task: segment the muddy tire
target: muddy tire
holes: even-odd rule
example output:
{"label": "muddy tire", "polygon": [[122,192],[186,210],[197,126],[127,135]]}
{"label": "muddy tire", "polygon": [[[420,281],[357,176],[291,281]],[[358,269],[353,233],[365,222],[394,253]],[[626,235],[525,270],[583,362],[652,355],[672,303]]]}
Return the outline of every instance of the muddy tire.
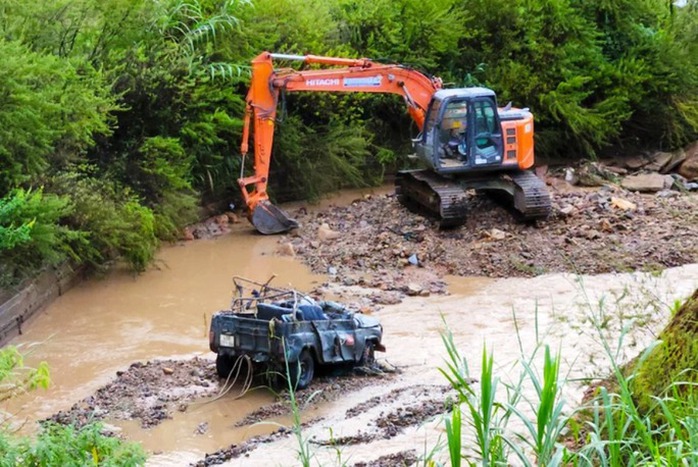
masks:
{"label": "muddy tire", "polygon": [[235,360],[232,356],[226,355],[218,354],[216,360],[216,367],[217,373],[219,377],[225,379],[229,376],[233,369]]}
{"label": "muddy tire", "polygon": [[361,358],[358,363],[359,366],[368,368],[374,366],[376,361],[375,356],[375,343],[371,341],[367,341]]}
{"label": "muddy tire", "polygon": [[313,357],[307,349],[302,351],[297,362],[289,362],[289,366],[288,370],[291,383],[296,390],[304,389],[309,386],[314,376],[315,363]]}

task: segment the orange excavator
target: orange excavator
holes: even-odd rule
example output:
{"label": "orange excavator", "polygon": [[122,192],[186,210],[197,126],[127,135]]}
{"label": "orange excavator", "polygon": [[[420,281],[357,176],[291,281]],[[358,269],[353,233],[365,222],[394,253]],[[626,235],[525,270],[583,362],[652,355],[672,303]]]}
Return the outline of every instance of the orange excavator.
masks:
{"label": "orange excavator", "polygon": [[[239,185],[248,210],[248,218],[257,230],[264,234],[280,233],[298,227],[298,223],[285,212],[270,202],[267,189],[278,102],[281,91],[393,93],[403,97],[409,113],[421,133],[412,141],[416,154],[429,168],[398,172],[396,179],[396,193],[403,204],[412,207],[416,205],[438,217],[443,228],[464,223],[467,210],[466,191],[471,189],[495,193],[506,202],[525,220],[547,217],[551,208],[550,196],[545,184],[529,170],[534,164],[533,115],[526,109],[498,108],[494,91],[481,87],[443,89],[441,80],[402,65],[381,63],[366,59],[352,59],[306,55],[292,55],[263,52],[252,61],[252,80],[247,96],[241,150],[243,160]],[[251,123],[254,131],[254,175],[244,177],[245,158],[248,152]],[[274,67],[274,60],[295,61],[326,66],[322,68],[303,70]]]}

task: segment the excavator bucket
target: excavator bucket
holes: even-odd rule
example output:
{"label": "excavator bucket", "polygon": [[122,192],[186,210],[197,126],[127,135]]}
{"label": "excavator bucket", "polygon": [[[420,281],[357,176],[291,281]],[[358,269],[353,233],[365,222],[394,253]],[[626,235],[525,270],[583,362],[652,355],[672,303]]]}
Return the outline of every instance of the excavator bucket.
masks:
{"label": "excavator bucket", "polygon": [[263,234],[275,234],[285,232],[299,227],[298,222],[290,217],[288,213],[274,205],[267,200],[259,202],[252,213],[251,222],[258,231]]}

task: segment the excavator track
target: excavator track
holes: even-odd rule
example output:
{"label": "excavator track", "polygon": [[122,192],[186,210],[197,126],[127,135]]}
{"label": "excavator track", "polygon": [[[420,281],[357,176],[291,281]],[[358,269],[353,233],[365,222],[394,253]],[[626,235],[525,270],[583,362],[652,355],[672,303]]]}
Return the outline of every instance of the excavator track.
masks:
{"label": "excavator track", "polygon": [[526,220],[531,220],[545,218],[551,213],[551,198],[545,182],[530,171],[522,171],[517,173],[510,175],[512,181],[515,186],[514,190],[513,207],[520,216]]}
{"label": "excavator track", "polygon": [[411,209],[416,205],[427,210],[429,214],[439,218],[439,227],[444,228],[453,227],[461,225],[466,221],[467,203],[465,190],[457,183],[428,170],[399,171],[395,181],[395,191],[401,203]]}
{"label": "excavator track", "polygon": [[547,217],[551,210],[551,198],[545,183],[530,171],[525,171],[496,175],[447,178],[429,170],[399,171],[396,180],[396,193],[401,203],[412,209],[415,205],[427,210],[429,214],[439,218],[439,224],[441,228],[460,226],[466,221],[467,207],[466,190],[473,189],[490,193],[514,210],[517,217],[523,220],[533,220]]}

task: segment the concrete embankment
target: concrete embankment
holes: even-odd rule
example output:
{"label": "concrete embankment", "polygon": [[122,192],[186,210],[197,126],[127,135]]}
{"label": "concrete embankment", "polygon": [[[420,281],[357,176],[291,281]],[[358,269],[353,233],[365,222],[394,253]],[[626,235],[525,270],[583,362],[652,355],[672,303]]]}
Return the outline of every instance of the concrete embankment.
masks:
{"label": "concrete embankment", "polygon": [[42,310],[56,298],[66,292],[80,280],[80,271],[66,263],[46,270],[32,280],[26,282],[14,295],[8,294],[5,300],[0,300],[0,346],[3,345],[13,337],[22,333],[22,327],[30,318]]}

